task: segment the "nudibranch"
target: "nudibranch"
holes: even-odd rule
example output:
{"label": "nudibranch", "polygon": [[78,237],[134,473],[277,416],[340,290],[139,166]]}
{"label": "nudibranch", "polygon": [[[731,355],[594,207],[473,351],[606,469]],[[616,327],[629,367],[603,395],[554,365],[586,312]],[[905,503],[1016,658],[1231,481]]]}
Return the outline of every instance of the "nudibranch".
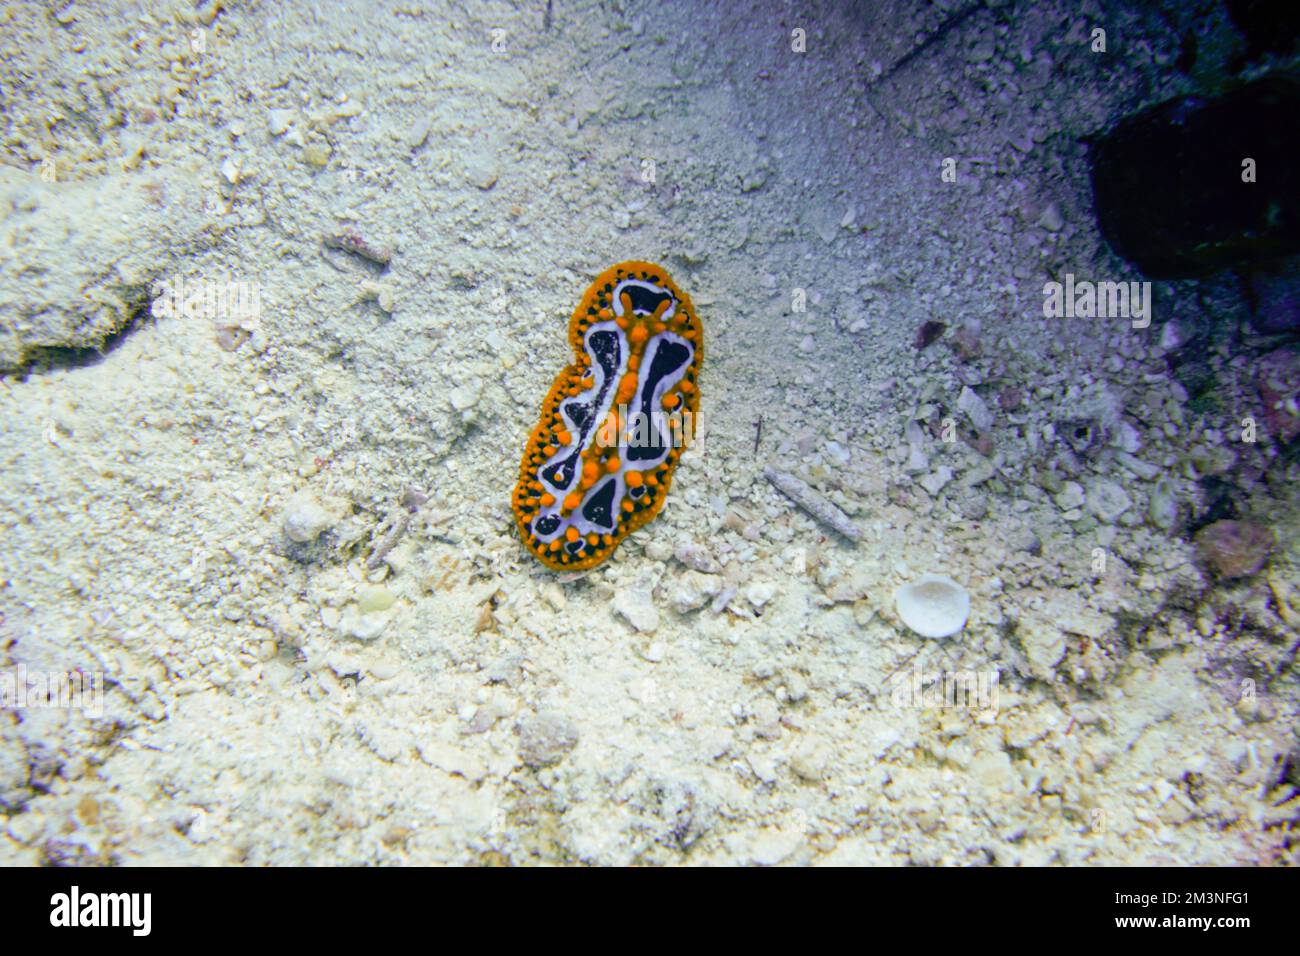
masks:
{"label": "nudibranch", "polygon": [[512,506],[523,542],[541,562],[554,569],[577,570],[594,567],[608,558],[626,536],[651,521],[666,501],[675,467],[694,433],[699,398],[698,381],[703,351],[703,329],[690,298],[677,287],[664,268],[649,262],[627,261],[605,270],[588,288],[569,322],[569,337],[576,360],[559,373],[541,406],[540,420],[526,444]]}

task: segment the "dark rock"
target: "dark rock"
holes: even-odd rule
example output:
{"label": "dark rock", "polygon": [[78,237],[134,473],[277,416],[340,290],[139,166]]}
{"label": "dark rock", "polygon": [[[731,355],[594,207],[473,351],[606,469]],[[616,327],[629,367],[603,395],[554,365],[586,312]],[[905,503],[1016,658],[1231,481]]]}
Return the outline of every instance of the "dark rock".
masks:
{"label": "dark rock", "polygon": [[1300,35],[1300,5],[1293,0],[1226,0],[1226,6],[1230,19],[1246,40],[1246,60],[1253,61],[1268,53],[1286,54],[1295,48]]}
{"label": "dark rock", "polygon": [[1274,534],[1269,528],[1248,522],[1224,520],[1215,522],[1201,529],[1194,538],[1198,555],[1204,564],[1223,578],[1238,578],[1253,575],[1263,567],[1275,544]]}
{"label": "dark rock", "polygon": [[981,353],[979,334],[969,327],[963,326],[949,340],[948,345],[959,358],[964,361],[970,361],[978,357]]}
{"label": "dark rock", "polygon": [[[1293,158],[1300,152],[1300,82],[1284,75],[1258,80],[1213,100],[1183,96],[1128,117],[1091,144],[1090,157],[1095,206],[1101,231],[1113,249],[1152,278],[1186,278],[1206,275],[1226,267],[1300,253],[1300,167]],[[1243,159],[1254,159],[1256,182],[1243,182]]]}
{"label": "dark rock", "polygon": [[935,320],[928,320],[919,327],[914,345],[919,350],[923,350],[939,339],[946,329],[946,324]]}
{"label": "dark rock", "polygon": [[1255,269],[1247,278],[1253,312],[1252,324],[1257,331],[1264,334],[1300,332],[1300,259],[1292,259],[1281,263]]}
{"label": "dark rock", "polygon": [[1262,430],[1265,434],[1257,436],[1261,439],[1274,438],[1286,445],[1300,436],[1300,368],[1300,354],[1291,349],[1283,348],[1269,353],[1259,360],[1257,367],[1257,385],[1262,407]]}
{"label": "dark rock", "polygon": [[524,718],[519,727],[519,752],[524,763],[534,769],[557,763],[577,745],[579,733],[576,724],[564,715],[553,712],[543,712]]}
{"label": "dark rock", "polygon": [[992,457],[995,449],[994,443],[992,438],[989,434],[982,432],[976,432],[969,440],[970,446],[974,449],[982,456],[986,458]]}

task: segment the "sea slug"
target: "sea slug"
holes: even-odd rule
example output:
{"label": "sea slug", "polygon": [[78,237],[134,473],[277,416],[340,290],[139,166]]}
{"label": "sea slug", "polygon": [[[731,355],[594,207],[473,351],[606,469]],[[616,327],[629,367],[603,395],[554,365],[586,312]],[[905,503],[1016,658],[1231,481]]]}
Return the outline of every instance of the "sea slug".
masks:
{"label": "sea slug", "polygon": [[626,536],[651,521],[666,501],[675,467],[695,431],[699,397],[698,381],[703,352],[703,329],[689,296],[679,290],[664,268],[649,262],[627,261],[608,268],[591,283],[569,322],[569,338],[576,358],[556,378],[541,407],[540,420],[526,444],[513,500],[514,515],[525,546],[551,569],[579,570],[594,567],[608,558]]}

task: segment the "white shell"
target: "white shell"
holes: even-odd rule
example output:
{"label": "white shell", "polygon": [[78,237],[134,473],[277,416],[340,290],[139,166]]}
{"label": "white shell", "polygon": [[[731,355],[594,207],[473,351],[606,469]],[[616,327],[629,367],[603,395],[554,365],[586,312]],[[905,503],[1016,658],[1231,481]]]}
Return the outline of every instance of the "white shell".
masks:
{"label": "white shell", "polygon": [[911,631],[928,638],[942,638],[957,633],[966,625],[970,609],[970,596],[962,586],[947,576],[927,574],[898,588],[894,596],[895,610],[902,621]]}

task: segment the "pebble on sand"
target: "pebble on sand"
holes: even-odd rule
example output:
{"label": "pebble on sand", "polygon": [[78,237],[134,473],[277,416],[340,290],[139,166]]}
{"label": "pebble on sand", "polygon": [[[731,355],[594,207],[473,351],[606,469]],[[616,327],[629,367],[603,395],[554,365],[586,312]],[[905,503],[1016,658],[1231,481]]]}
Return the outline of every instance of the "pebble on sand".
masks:
{"label": "pebble on sand", "polygon": [[519,728],[519,752],[524,763],[534,769],[557,763],[576,746],[579,736],[577,725],[570,718],[555,712],[545,711],[522,719]]}
{"label": "pebble on sand", "polygon": [[1255,574],[1263,567],[1275,544],[1274,533],[1269,528],[1246,521],[1219,520],[1201,529],[1194,537],[1197,553],[1203,562],[1223,578],[1240,578]]}
{"label": "pebble on sand", "polygon": [[286,505],[283,517],[283,530],[289,539],[298,543],[309,543],[313,541],[333,523],[333,517],[310,492],[303,491],[293,496]]}
{"label": "pebble on sand", "polygon": [[659,614],[648,591],[636,589],[618,591],[613,600],[613,610],[638,632],[651,633],[659,627]]}

